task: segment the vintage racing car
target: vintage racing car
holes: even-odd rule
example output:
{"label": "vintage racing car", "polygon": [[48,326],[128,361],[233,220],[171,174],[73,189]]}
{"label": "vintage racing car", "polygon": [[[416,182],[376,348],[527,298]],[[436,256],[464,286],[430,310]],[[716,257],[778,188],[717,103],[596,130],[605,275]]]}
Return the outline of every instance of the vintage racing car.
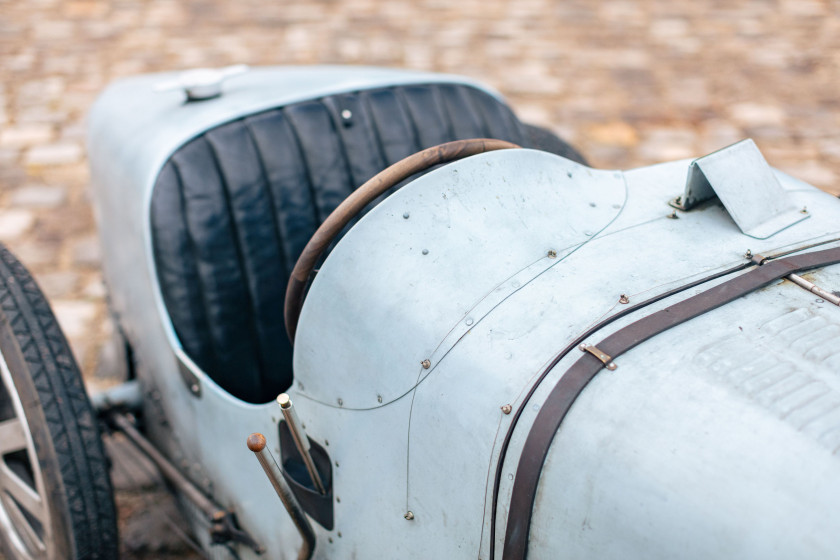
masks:
{"label": "vintage racing car", "polygon": [[125,78],[106,89],[89,118],[89,160],[111,312],[126,352],[126,383],[89,399],[50,308],[25,269],[5,249],[0,254],[0,528],[9,558],[114,558],[118,543],[108,467],[99,429],[120,430],[160,468],[208,555],[217,558],[481,558],[826,558],[840,551],[840,297],[840,200],[769,166],[749,139],[704,157],[625,171],[591,169],[575,150],[544,128],[521,123],[497,92],[458,76],[358,67],[231,68]]}

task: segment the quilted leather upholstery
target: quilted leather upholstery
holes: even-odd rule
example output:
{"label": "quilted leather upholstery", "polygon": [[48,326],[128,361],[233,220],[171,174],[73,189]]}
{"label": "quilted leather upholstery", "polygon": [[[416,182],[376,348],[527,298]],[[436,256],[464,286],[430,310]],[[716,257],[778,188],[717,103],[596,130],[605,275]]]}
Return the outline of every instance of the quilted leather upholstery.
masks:
{"label": "quilted leather upholstery", "polygon": [[[292,350],[284,328],[282,312],[285,288],[296,259],[317,227],[348,194],[382,169],[422,149],[448,141],[478,137],[500,138],[526,146],[546,142],[545,131],[521,124],[506,105],[476,88],[455,84],[403,86],[341,94],[278,108],[236,120],[208,131],[181,147],[164,166],[155,185],[151,206],[153,245],[159,283],[170,318],[184,350],[214,381],[235,396],[249,402],[267,402],[288,387],[292,380]],[[554,137],[550,150],[580,161],[579,155]]]}

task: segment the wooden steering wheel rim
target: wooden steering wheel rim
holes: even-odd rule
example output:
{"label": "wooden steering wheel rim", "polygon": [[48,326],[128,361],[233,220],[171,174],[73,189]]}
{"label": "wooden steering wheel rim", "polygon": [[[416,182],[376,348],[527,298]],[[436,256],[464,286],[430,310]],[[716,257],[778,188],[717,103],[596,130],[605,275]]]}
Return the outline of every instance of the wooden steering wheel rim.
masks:
{"label": "wooden steering wheel rim", "polygon": [[450,162],[481,153],[495,150],[519,148],[517,144],[495,139],[467,139],[441,144],[418,152],[399,161],[377,174],[349,195],[326,219],[315,232],[303,250],[294,267],[287,286],[284,305],[284,317],[287,333],[293,344],[299,318],[305,297],[307,281],[320,256],[333,240],[352,219],[372,201],[401,181],[417,173],[439,164]]}

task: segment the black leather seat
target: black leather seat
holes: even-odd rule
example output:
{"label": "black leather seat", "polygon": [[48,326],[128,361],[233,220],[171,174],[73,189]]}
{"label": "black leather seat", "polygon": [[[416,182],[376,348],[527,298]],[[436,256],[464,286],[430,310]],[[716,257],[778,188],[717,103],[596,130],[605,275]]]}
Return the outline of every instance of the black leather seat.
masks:
{"label": "black leather seat", "polygon": [[184,350],[211,378],[233,395],[248,402],[268,402],[292,382],[292,350],[285,331],[282,309],[288,277],[299,255],[316,228],[349,193],[385,167],[424,148],[454,140],[481,137],[500,138],[528,147],[541,147],[580,161],[580,156],[566,144],[544,130],[522,124],[505,104],[482,91],[465,85],[435,84],[394,87],[340,94],[265,111],[213,128],[181,147],[164,166],[154,188],[151,207],[153,246],[158,278],[167,309]]}

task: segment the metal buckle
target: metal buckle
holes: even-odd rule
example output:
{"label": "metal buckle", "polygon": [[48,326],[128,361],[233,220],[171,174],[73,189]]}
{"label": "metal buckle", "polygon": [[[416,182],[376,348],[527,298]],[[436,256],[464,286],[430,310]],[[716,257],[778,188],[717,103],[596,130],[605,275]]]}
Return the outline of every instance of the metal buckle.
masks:
{"label": "metal buckle", "polygon": [[612,357],[605,353],[595,346],[584,343],[578,347],[581,351],[590,353],[602,362],[608,370],[613,371],[617,369],[617,365],[612,361]]}

